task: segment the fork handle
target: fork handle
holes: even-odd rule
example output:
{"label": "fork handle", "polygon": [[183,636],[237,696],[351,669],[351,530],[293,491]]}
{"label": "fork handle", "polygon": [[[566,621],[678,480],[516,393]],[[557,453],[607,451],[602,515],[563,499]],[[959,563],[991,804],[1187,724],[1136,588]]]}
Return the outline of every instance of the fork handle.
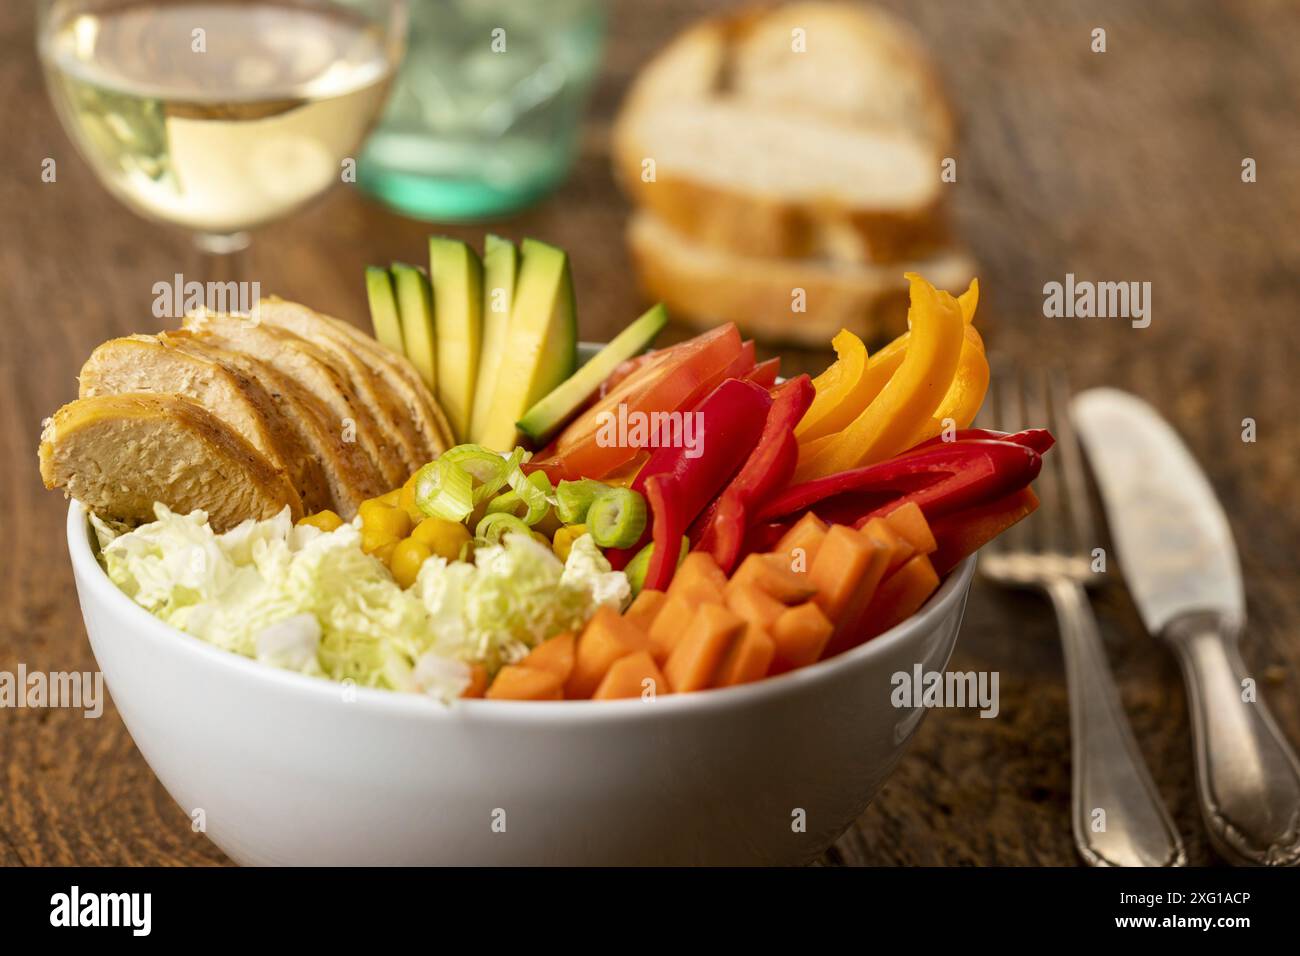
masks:
{"label": "fork handle", "polygon": [[1186,862],[1183,844],[1159,796],[1123,710],[1089,602],[1083,587],[1072,580],[1056,579],[1046,586],[1060,625],[1069,695],[1072,748],[1072,824],[1076,847],[1086,863],[1093,866],[1181,866]]}
{"label": "fork handle", "polygon": [[1260,697],[1246,694],[1246,669],[1238,651],[1238,629],[1214,614],[1194,614],[1172,621],[1163,634],[1177,654],[1184,677],[1192,720],[1198,798],[1213,846],[1226,861],[1239,865],[1300,865],[1300,764]]}

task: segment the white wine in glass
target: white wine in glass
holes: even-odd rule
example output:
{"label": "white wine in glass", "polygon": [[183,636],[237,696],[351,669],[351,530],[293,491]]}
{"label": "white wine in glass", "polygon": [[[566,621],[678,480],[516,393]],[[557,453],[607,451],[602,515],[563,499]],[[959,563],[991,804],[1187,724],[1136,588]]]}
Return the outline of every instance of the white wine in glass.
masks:
{"label": "white wine in glass", "polygon": [[345,178],[348,164],[384,104],[391,77],[402,55],[406,25],[405,0],[46,0],[41,9],[38,43],[51,95],[68,133],[107,188],[138,214],[191,229],[203,251],[217,256],[238,252],[248,244],[247,230],[285,215]]}

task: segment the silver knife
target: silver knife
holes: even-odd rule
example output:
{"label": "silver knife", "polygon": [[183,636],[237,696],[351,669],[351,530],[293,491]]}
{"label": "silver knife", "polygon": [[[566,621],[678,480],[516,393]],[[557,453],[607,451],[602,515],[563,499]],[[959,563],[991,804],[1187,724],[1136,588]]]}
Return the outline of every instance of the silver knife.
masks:
{"label": "silver knife", "polygon": [[1192,721],[1198,798],[1213,845],[1226,861],[1239,865],[1300,865],[1300,763],[1258,694],[1257,682],[1250,679],[1238,650],[1238,638],[1246,617],[1240,568],[1228,522],[1205,476],[1179,437],[1151,406],[1129,393],[1103,387],[1078,394],[1072,402],[1072,417],[1097,479],[1123,575],[1148,631],[1164,639],[1177,655],[1184,678]]}

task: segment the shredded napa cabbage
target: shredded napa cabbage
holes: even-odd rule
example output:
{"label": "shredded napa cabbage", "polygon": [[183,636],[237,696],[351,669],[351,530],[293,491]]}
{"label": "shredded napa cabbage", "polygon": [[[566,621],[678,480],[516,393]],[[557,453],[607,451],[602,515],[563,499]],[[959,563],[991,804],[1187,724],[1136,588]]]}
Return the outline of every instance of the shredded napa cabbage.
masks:
{"label": "shredded napa cabbage", "polygon": [[157,503],[155,521],[121,534],[92,515],[104,568],[115,585],[146,610],[183,631],[222,648],[282,668],[360,685],[423,693],[441,701],[452,701],[469,684],[471,663],[484,664],[490,673],[557,633],[580,629],[601,604],[621,609],[631,596],[627,577],[611,567],[589,536],[576,540],[565,564],[531,535],[509,534],[500,545],[478,547],[473,563],[428,559],[410,590],[400,589],[383,563],[362,551],[358,527],[348,523],[331,532],[292,524],[287,510],[265,521],[250,520],[222,534],[213,533],[202,510],[182,516]]}

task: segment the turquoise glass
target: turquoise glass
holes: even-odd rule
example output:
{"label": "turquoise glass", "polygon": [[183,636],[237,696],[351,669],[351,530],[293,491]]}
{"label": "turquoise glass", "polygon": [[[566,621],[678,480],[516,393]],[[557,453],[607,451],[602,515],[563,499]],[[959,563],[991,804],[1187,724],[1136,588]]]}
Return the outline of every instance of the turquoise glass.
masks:
{"label": "turquoise glass", "polygon": [[362,189],[404,214],[432,221],[470,221],[500,217],[534,203],[562,182],[579,146],[582,115],[601,57],[605,25],[604,0],[412,0],[407,54],[385,112],[359,159],[358,182]]}

